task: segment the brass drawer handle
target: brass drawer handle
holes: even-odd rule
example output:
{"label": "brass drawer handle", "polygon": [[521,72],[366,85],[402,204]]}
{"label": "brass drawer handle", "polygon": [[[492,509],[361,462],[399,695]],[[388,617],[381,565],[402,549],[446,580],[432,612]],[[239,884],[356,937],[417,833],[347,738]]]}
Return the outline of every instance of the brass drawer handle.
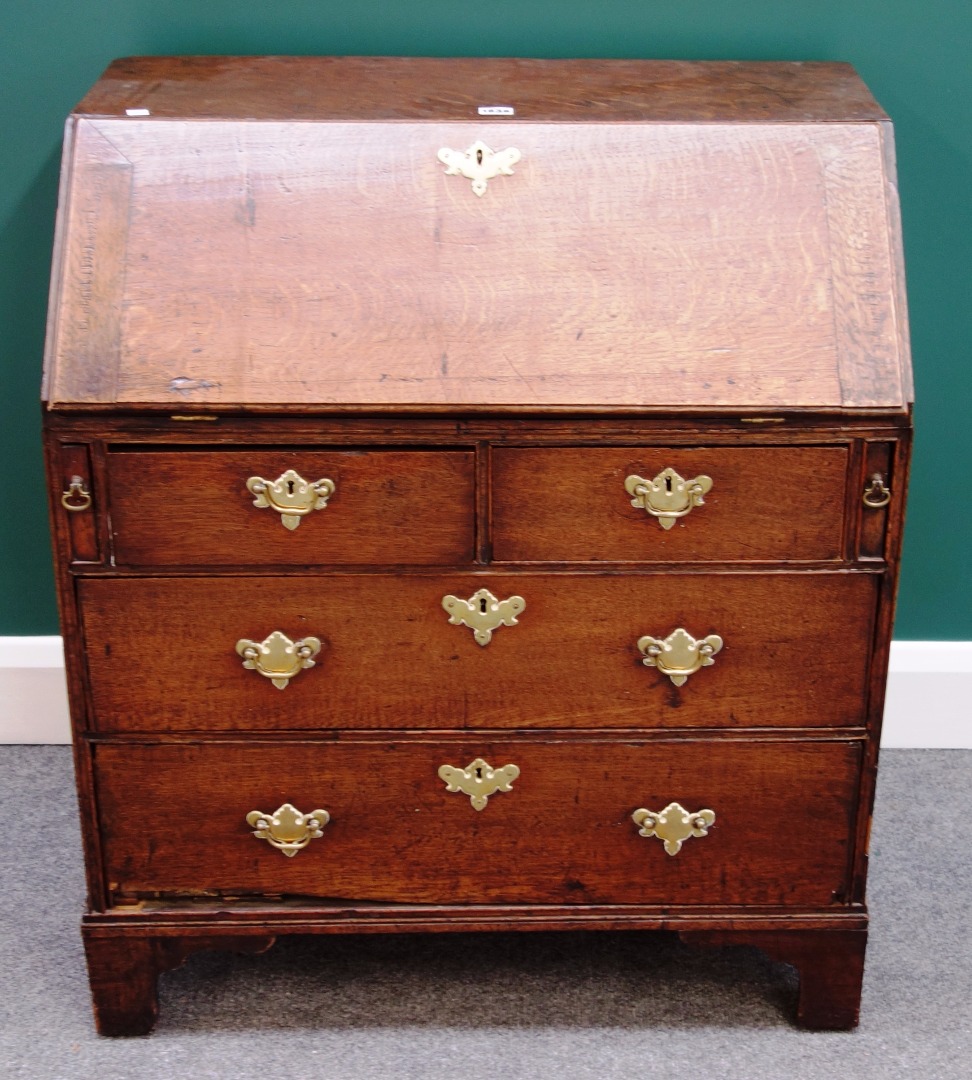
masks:
{"label": "brass drawer handle", "polygon": [[62,493],[61,504],[68,511],[76,512],[88,509],[92,504],[92,497],[90,492],[85,488],[83,478],[77,474],[71,477],[68,489]]}
{"label": "brass drawer handle", "polygon": [[642,662],[645,666],[654,667],[669,677],[675,686],[682,686],[691,674],[714,663],[713,657],[722,649],[724,642],[720,636],[713,634],[697,640],[682,628],[678,628],[662,640],[648,635],[639,638],[637,645],[644,657]]}
{"label": "brass drawer handle", "polygon": [[487,189],[488,181],[500,175],[513,175],[512,167],[521,159],[521,151],[511,147],[494,153],[485,143],[477,140],[464,152],[446,148],[439,149],[437,156],[439,161],[446,166],[446,175],[460,175],[472,181],[472,190],[478,196],[483,196]]}
{"label": "brass drawer handle", "polygon": [[444,781],[449,792],[462,792],[470,797],[471,804],[475,810],[480,811],[486,806],[489,796],[498,792],[509,792],[513,781],[521,774],[517,765],[511,763],[494,770],[484,759],[477,758],[464,769],[446,765],[441,766],[438,771],[439,777]]}
{"label": "brass drawer handle", "polygon": [[455,625],[464,625],[474,630],[475,641],[481,646],[489,645],[493,631],[502,625],[511,626],[517,624],[516,616],[525,609],[526,603],[522,597],[515,595],[501,601],[487,589],[480,589],[466,601],[450,594],[442,598],[442,606],[450,615],[449,623]]}
{"label": "brass drawer handle", "polygon": [[322,836],[322,829],[330,820],[330,814],[322,809],[316,809],[306,814],[301,814],[291,803],[285,803],[270,815],[257,810],[249,812],[246,816],[247,823],[254,830],[253,834],[256,838],[265,840],[288,857],[292,857],[309,844],[310,840]]}
{"label": "brass drawer handle", "polygon": [[665,851],[671,856],[677,855],[686,839],[693,837],[705,837],[715,820],[715,813],[708,808],[695,812],[688,811],[677,802],[672,802],[661,811],[656,813],[643,808],[636,809],[632,815],[632,819],[639,828],[639,835],[647,837],[656,837],[664,842]]}
{"label": "brass drawer handle", "polygon": [[305,669],[315,666],[314,658],[323,646],[319,638],[307,637],[293,641],[279,631],[275,631],[261,642],[241,638],[235,645],[236,652],[243,658],[243,668],[255,670],[272,681],[273,685],[281,690],[286,688],[290,680]]}
{"label": "brass drawer handle", "polygon": [[875,473],[871,477],[862,497],[863,504],[870,508],[882,508],[890,502],[892,495],[890,489],[886,487],[883,476],[879,473]]}
{"label": "brass drawer handle", "polygon": [[323,478],[314,482],[305,481],[295,470],[287,470],[273,482],[258,476],[252,476],[247,479],[246,486],[250,493],[256,496],[252,504],[259,508],[270,508],[280,513],[282,524],[291,531],[298,527],[302,518],[315,510],[324,509],[335,490],[335,483],[329,479]]}
{"label": "brass drawer handle", "polygon": [[701,475],[686,481],[672,468],[664,468],[652,481],[634,474],[628,476],[624,483],[626,491],[632,496],[631,505],[646,510],[648,514],[656,518],[663,529],[670,530],[677,519],[686,516],[695,507],[705,505],[703,496],[711,490],[713,482],[709,476]]}

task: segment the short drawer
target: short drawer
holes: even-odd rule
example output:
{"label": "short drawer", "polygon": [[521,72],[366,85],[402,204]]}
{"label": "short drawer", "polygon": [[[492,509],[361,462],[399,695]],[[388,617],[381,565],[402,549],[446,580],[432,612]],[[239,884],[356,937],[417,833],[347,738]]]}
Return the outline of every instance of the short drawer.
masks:
{"label": "short drawer", "polygon": [[[645,448],[496,448],[492,456],[492,538],[494,559],[509,562],[599,561],[644,562],[703,562],[832,561],[842,558],[848,452],[845,447],[718,447],[683,449]],[[632,505],[635,490],[654,484],[648,508]]]}
{"label": "short drawer", "polygon": [[[493,902],[831,906],[846,895],[861,748],[854,742],[665,741],[568,743],[537,738],[484,742],[471,736],[462,740],[371,742],[124,746],[104,744],[94,748],[104,870],[113,902],[158,895],[227,894],[446,904]],[[291,855],[254,834],[260,825],[246,818],[253,810],[269,817],[287,803],[303,814],[322,809],[330,817],[316,838],[297,830],[277,839],[300,845]],[[707,809],[715,816],[704,835],[678,837],[643,836],[631,814],[640,809],[659,815],[674,802],[694,816]],[[477,763],[497,769],[513,764],[519,772],[477,810],[468,792],[448,789],[439,769],[446,765],[462,772]]]}
{"label": "short drawer", "polygon": [[[395,577],[374,574],[186,580],[173,578],[86,579],[79,583],[94,726],[101,731],[346,729],[351,728],[685,727],[824,726],[861,724],[867,697],[868,667],[880,574],[815,572],[802,574],[646,573],[602,577],[590,574],[420,574]],[[723,643],[707,664],[680,681],[646,664],[649,637],[663,642],[680,629],[698,641],[717,636]],[[478,609],[484,589],[501,602],[519,596],[525,605],[512,624],[497,626],[477,642],[474,627],[450,621],[442,600],[449,595]],[[311,667],[299,669],[280,689],[272,680],[277,661],[245,662],[241,640],[271,649],[287,648],[275,633],[294,643],[314,639],[321,644]]]}
{"label": "short drawer", "polygon": [[[126,566],[207,565],[436,564],[466,563],[472,559],[474,539],[474,454],[462,451],[290,451],[253,449],[244,451],[115,452],[108,456],[112,542],[116,564]],[[258,484],[246,484],[253,477],[278,486],[277,493],[261,496]],[[313,484],[329,482],[302,496],[301,483]],[[317,501],[327,505],[308,510]]]}

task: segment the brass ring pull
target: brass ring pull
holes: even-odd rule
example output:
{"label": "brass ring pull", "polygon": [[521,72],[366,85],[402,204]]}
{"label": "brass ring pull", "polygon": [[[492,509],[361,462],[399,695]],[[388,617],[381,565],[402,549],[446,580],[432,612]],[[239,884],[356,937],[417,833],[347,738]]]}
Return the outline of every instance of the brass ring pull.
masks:
{"label": "brass ring pull", "polygon": [[494,769],[483,759],[477,758],[464,769],[446,765],[441,766],[438,771],[438,775],[445,783],[449,792],[461,792],[469,796],[473,808],[478,811],[483,810],[491,794],[510,791],[512,783],[520,774],[520,769],[513,763]]}
{"label": "brass ring pull", "polygon": [[628,476],[624,483],[626,491],[632,496],[631,505],[643,509],[658,520],[663,530],[671,530],[676,520],[689,514],[695,507],[705,505],[703,496],[711,490],[713,482],[709,476],[702,475],[686,480],[671,468],[664,468],[654,479],[649,480],[634,474]]}
{"label": "brass ring pull", "polygon": [[483,196],[487,189],[488,181],[500,175],[513,175],[512,166],[521,159],[521,151],[512,147],[495,152],[481,141],[477,141],[464,152],[446,148],[439,149],[437,156],[439,161],[446,166],[446,175],[460,175],[472,181],[472,190],[478,196]]}
{"label": "brass ring pull", "polygon": [[714,664],[713,658],[722,648],[724,643],[720,636],[713,634],[698,640],[682,628],[677,628],[663,640],[647,635],[640,638],[636,644],[644,657],[642,662],[645,666],[654,667],[670,678],[675,687],[683,685],[689,677],[701,668]]}
{"label": "brass ring pull", "polygon": [[322,836],[322,829],[330,821],[330,815],[326,810],[316,809],[306,814],[301,813],[291,804],[285,803],[270,815],[254,809],[246,815],[247,824],[254,830],[253,834],[256,838],[265,840],[272,846],[288,857],[292,857],[309,844],[310,840]]}
{"label": "brass ring pull", "polygon": [[323,478],[315,482],[307,482],[295,470],[287,470],[273,482],[258,476],[252,476],[247,479],[246,486],[250,493],[256,496],[252,504],[259,508],[271,508],[280,514],[282,524],[289,530],[293,531],[298,527],[302,518],[313,511],[324,509],[335,490],[335,483],[329,479]]}
{"label": "brass ring pull", "polygon": [[275,631],[261,642],[241,638],[235,645],[236,652],[243,658],[243,667],[249,670],[255,670],[272,681],[274,686],[282,690],[286,688],[290,680],[303,670],[315,666],[314,658],[320,651],[322,644],[317,637],[308,637],[293,641],[279,631]]}
{"label": "brass ring pull", "polygon": [[708,808],[695,812],[688,811],[677,802],[672,802],[661,811],[656,813],[643,808],[636,809],[632,815],[632,819],[639,828],[639,835],[647,837],[656,837],[664,842],[665,851],[671,856],[677,855],[686,839],[693,837],[705,837],[715,820],[715,813]]}
{"label": "brass ring pull", "polygon": [[875,473],[871,477],[862,497],[863,504],[870,508],[882,508],[890,502],[892,493],[885,485],[883,476],[879,473]]}
{"label": "brass ring pull", "polygon": [[68,511],[76,512],[88,509],[92,504],[92,497],[90,492],[85,489],[83,480],[81,476],[76,475],[71,477],[68,489],[61,495],[61,504]]}

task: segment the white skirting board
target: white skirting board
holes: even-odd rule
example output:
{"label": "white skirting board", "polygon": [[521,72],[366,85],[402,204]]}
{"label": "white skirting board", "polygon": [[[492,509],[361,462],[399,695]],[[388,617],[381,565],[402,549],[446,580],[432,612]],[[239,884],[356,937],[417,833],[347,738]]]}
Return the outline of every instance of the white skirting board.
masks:
{"label": "white skirting board", "polygon": [[[972,748],[972,642],[896,641],[892,645],[889,682],[882,745],[899,748]],[[0,637],[0,743],[66,743],[70,741],[61,638],[51,637]]]}

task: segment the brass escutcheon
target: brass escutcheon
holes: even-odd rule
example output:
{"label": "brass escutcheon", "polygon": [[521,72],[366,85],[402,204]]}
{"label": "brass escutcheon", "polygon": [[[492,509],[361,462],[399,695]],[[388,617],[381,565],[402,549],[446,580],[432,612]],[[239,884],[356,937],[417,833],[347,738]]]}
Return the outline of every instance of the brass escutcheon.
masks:
{"label": "brass escutcheon", "polygon": [[324,509],[335,490],[335,483],[326,477],[312,483],[305,480],[293,469],[284,472],[274,481],[269,481],[259,476],[252,476],[247,479],[246,486],[250,493],[256,496],[252,505],[261,508],[270,508],[280,513],[282,524],[291,531],[298,527],[302,518],[313,511]]}
{"label": "brass escutcheon", "polygon": [[515,595],[501,601],[487,589],[480,589],[466,601],[450,594],[442,598],[442,606],[450,615],[450,624],[467,626],[473,629],[475,641],[481,646],[489,645],[493,631],[502,625],[512,626],[517,624],[516,616],[525,609],[525,599]]}
{"label": "brass escutcheon", "polygon": [[636,809],[632,815],[632,819],[639,828],[639,835],[647,837],[657,837],[664,842],[665,851],[671,856],[677,855],[686,839],[693,837],[704,837],[715,820],[715,813],[707,808],[696,812],[690,812],[676,802],[672,802],[661,811],[656,813],[643,808]]}
{"label": "brass escutcheon", "polygon": [[460,175],[472,181],[472,190],[478,196],[483,196],[487,189],[488,181],[500,175],[513,175],[512,166],[521,159],[521,151],[511,147],[504,150],[495,152],[481,141],[477,141],[464,152],[446,148],[439,149],[437,156],[439,161],[446,166],[446,175]]}
{"label": "brass escutcheon", "polygon": [[294,642],[280,631],[275,631],[261,642],[241,638],[235,645],[236,652],[243,658],[243,668],[255,670],[272,681],[274,686],[282,690],[286,688],[290,680],[302,670],[315,666],[314,657],[320,652],[322,642],[317,637],[306,637]]}
{"label": "brass escutcheon", "polygon": [[88,509],[92,503],[91,493],[85,487],[82,477],[77,474],[71,477],[68,489],[62,493],[61,504],[68,511],[76,512]]}
{"label": "brass escutcheon", "polygon": [[701,475],[686,481],[672,468],[664,468],[652,481],[634,474],[628,476],[624,483],[626,491],[632,496],[631,505],[646,510],[648,514],[656,518],[663,529],[670,530],[677,519],[685,516],[695,507],[705,505],[703,496],[711,490],[713,482],[709,476]]}
{"label": "brass escutcheon", "polygon": [[254,809],[246,815],[246,822],[254,829],[253,836],[265,840],[288,857],[293,857],[313,839],[322,837],[322,828],[330,821],[330,814],[322,809],[316,809],[307,814],[301,814],[291,803],[285,803],[270,815]]}
{"label": "brass escutcheon", "polygon": [[885,485],[883,476],[879,473],[875,473],[871,477],[862,497],[863,504],[870,508],[882,508],[890,502],[892,493]]}
{"label": "brass escutcheon", "polygon": [[642,662],[645,666],[654,667],[669,677],[675,686],[683,685],[689,676],[703,667],[714,664],[713,656],[723,648],[723,638],[714,634],[699,640],[695,639],[682,628],[677,628],[663,640],[647,635],[640,638],[636,644],[644,657]]}
{"label": "brass escutcheon", "polygon": [[513,781],[521,774],[517,765],[511,763],[494,770],[484,759],[477,758],[464,769],[446,765],[441,766],[438,771],[438,775],[446,784],[448,792],[461,792],[468,795],[474,810],[481,811],[486,806],[489,796],[499,791],[509,792]]}

